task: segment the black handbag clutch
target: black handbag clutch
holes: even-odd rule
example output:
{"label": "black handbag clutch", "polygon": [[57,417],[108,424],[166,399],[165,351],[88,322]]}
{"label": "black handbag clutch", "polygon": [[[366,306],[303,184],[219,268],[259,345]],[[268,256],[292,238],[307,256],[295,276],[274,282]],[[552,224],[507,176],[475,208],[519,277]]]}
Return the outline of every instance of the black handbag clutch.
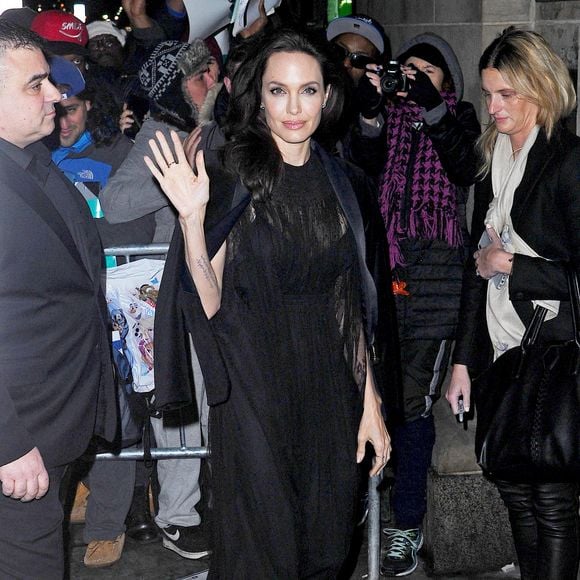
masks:
{"label": "black handbag clutch", "polygon": [[484,471],[494,476],[519,479],[529,477],[578,478],[580,474],[580,292],[576,271],[569,271],[568,281],[574,332],[574,340],[538,344],[538,336],[547,312],[543,307],[537,307],[519,347],[513,348],[502,355],[485,371],[473,381],[474,397],[477,411],[476,446],[477,461]]}

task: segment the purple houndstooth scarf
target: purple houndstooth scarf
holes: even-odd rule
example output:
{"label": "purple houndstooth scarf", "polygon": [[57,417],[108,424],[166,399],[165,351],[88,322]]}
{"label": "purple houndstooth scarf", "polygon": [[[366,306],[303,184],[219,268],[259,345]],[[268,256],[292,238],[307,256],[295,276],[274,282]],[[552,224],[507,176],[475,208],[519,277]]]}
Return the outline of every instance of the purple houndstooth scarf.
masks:
{"label": "purple houndstooth scarf", "polygon": [[[408,102],[404,102],[388,108],[387,115],[388,137],[388,153],[383,175],[381,179],[379,200],[382,215],[386,225],[390,254],[391,267],[404,266],[405,261],[400,248],[400,240],[407,238],[444,240],[452,247],[459,247],[462,242],[462,234],[457,213],[457,189],[449,180],[429,137],[422,131],[416,131],[411,125],[423,122],[420,106]],[[454,93],[443,92],[442,97],[451,112],[455,114],[456,100]],[[412,167],[408,167],[410,162],[412,137],[413,133],[418,134],[415,138],[417,143]],[[404,219],[405,205],[408,216]]]}

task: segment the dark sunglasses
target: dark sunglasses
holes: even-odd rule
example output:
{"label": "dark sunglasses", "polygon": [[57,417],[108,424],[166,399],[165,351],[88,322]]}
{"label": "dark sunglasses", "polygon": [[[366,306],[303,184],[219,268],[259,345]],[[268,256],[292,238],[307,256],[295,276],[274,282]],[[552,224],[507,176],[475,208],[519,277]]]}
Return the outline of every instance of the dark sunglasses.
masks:
{"label": "dark sunglasses", "polygon": [[335,52],[338,61],[343,61],[348,58],[352,67],[359,69],[366,69],[367,64],[373,64],[377,60],[372,58],[367,55],[359,53],[353,53],[349,52],[346,48],[342,46],[337,44],[333,44],[333,48]]}

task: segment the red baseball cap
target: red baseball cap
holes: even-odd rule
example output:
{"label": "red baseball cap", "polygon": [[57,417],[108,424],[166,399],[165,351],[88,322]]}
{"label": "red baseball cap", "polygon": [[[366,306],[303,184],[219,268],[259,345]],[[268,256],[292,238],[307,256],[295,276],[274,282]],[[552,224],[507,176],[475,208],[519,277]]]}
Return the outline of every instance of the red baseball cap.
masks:
{"label": "red baseball cap", "polygon": [[75,54],[85,56],[89,53],[86,48],[89,38],[88,32],[85,24],[72,14],[58,10],[47,10],[39,13],[32,22],[31,29],[48,42],[48,47],[54,54]]}

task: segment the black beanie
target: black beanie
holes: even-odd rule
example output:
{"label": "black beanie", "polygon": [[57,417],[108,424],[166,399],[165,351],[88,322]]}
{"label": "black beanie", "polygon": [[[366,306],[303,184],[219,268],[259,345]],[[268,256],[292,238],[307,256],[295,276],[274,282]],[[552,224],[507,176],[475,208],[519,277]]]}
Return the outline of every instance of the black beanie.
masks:
{"label": "black beanie", "polygon": [[419,43],[412,46],[405,52],[398,57],[399,62],[403,64],[411,57],[419,58],[428,62],[433,65],[442,69],[444,73],[445,77],[450,77],[450,72],[447,63],[439,50],[431,44],[425,43]]}

